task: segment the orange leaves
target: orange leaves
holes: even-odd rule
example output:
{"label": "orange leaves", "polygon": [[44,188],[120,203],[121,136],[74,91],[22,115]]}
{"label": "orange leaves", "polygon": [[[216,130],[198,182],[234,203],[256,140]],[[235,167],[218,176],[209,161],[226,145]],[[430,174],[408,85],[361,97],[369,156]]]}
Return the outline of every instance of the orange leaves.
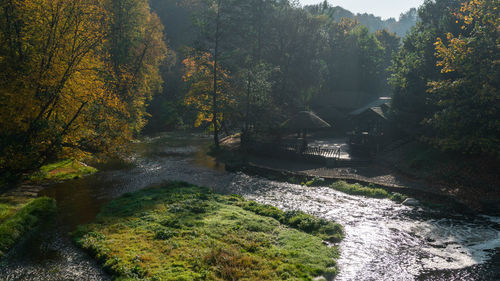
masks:
{"label": "orange leaves", "polygon": [[[214,83],[213,78],[214,64],[212,57],[208,52],[196,55],[190,56],[183,60],[185,71],[183,78],[189,85],[189,90],[184,100],[185,104],[196,108],[198,112],[197,118],[194,125],[198,127],[205,123],[210,122],[213,118],[213,95]],[[216,98],[218,103],[218,107],[223,112],[224,108],[232,105],[235,101],[233,96],[234,91],[230,82],[230,75],[218,65],[217,70],[217,89]],[[218,114],[217,118],[219,121],[222,117],[222,114]]]}
{"label": "orange leaves", "polygon": [[478,0],[471,0],[463,3],[459,12],[453,14],[457,17],[457,23],[460,19],[464,23],[462,30],[468,29],[457,37],[449,32],[446,37],[448,43],[446,45],[441,38],[437,38],[435,43],[436,53],[436,57],[440,59],[436,65],[441,68],[441,73],[446,73],[456,71],[466,72],[465,63],[475,52],[480,52],[480,50],[474,48],[482,48],[486,47],[476,46],[478,38],[490,38],[496,41],[497,49],[500,44],[498,33],[500,30],[500,19],[496,11],[499,5],[498,1]]}
{"label": "orange leaves", "polygon": [[437,38],[437,40],[434,44],[436,49],[436,56],[440,59],[435,66],[441,67],[441,72],[446,73],[455,71],[459,70],[460,63],[464,61],[468,56],[472,54],[472,49],[467,46],[468,40],[460,36],[456,39],[450,32],[447,35],[448,46],[444,44],[441,38]]}

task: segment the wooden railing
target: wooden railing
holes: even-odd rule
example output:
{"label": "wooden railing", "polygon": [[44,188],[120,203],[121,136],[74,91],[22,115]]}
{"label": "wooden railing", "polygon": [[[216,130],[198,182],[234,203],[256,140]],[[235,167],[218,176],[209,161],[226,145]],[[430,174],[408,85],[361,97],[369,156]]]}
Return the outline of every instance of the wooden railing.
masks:
{"label": "wooden railing", "polygon": [[252,152],[259,154],[269,155],[288,158],[298,158],[310,160],[314,160],[318,162],[324,162],[328,159],[340,159],[341,152],[340,148],[330,148],[312,147],[308,147],[304,150],[301,144],[281,144],[271,143],[254,142],[248,145],[248,147]]}

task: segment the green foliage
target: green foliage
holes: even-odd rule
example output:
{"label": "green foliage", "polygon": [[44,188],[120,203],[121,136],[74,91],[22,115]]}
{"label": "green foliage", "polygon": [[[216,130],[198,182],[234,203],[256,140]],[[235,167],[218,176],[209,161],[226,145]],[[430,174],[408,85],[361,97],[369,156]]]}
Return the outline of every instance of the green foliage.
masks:
{"label": "green foliage", "polygon": [[319,186],[324,184],[326,179],[316,176],[311,180],[307,181],[308,182],[303,183],[303,185],[310,186]]}
{"label": "green foliage", "polygon": [[365,187],[359,184],[349,184],[343,181],[338,181],[329,186],[334,189],[348,194],[355,195],[360,195],[372,198],[387,198],[397,202],[401,202],[405,200],[407,196],[397,193],[392,194],[384,189],[372,187]]}
{"label": "green foliage", "polygon": [[496,1],[483,0],[485,1],[468,1],[463,3],[459,13],[455,13],[456,21],[462,23],[461,31],[456,34],[449,32],[445,38],[437,38],[435,44],[438,61],[436,65],[441,68],[441,77],[429,83],[429,92],[433,97],[437,106],[436,112],[426,121],[432,129],[432,135],[425,135],[424,139],[442,149],[463,152],[470,154],[488,154],[492,156],[500,157],[500,95],[498,86],[500,82],[500,68],[498,64],[500,57],[500,32],[498,28],[500,21],[498,14],[500,3]]}
{"label": "green foliage", "polygon": [[423,119],[431,110],[431,106],[426,95],[427,82],[430,78],[439,76],[439,71],[436,67],[436,59],[434,56],[435,51],[433,45],[437,37],[444,35],[447,31],[457,30],[458,26],[445,12],[451,9],[458,9],[460,1],[454,0],[441,0],[434,2],[428,1],[420,8],[419,13],[421,20],[404,41],[403,47],[394,59],[392,68],[393,74],[391,79],[391,83],[395,90],[393,103],[395,116],[397,116],[401,124],[409,125],[412,129],[418,126]]}
{"label": "green foliage", "polygon": [[462,153],[498,157],[500,141],[498,137],[500,133],[499,112],[498,80],[500,76],[498,64],[499,43],[498,38],[498,1],[473,1],[440,0],[427,2],[418,10],[421,20],[405,40],[402,49],[394,59],[391,82],[395,90],[392,109],[394,118],[400,125],[423,140],[442,150]]}
{"label": "green foliage", "polygon": [[5,198],[0,198],[0,257],[4,255],[9,249],[25,235],[39,225],[50,215],[56,210],[55,200],[45,197],[30,200],[22,203],[13,205],[10,203],[5,203]]}
{"label": "green foliage", "polygon": [[[273,217],[284,219],[286,217],[296,225],[313,232],[328,224],[299,212],[285,213],[273,207],[246,201],[240,196],[225,196],[212,193],[206,188],[202,188],[183,183],[170,183],[165,185],[125,195],[113,201],[102,210],[93,224],[82,226],[74,233],[77,244],[91,252],[119,280],[279,280],[309,280],[318,275],[334,276],[336,272],[334,259],[339,256],[336,247],[330,248],[324,245],[320,237],[286,227]],[[341,227],[332,224],[330,228],[323,227],[323,233],[341,233]]]}
{"label": "green foliage", "polygon": [[[399,46],[399,38],[392,33],[382,30],[378,36],[354,20],[343,20],[322,10],[316,12],[309,8],[302,8],[292,1],[231,0],[185,1],[179,5],[177,0],[155,1],[151,2],[162,21],[171,23],[167,28],[167,34],[174,34],[171,44],[178,47],[174,56],[175,66],[164,71],[168,83],[164,94],[150,107],[156,118],[152,118],[159,129],[175,126],[195,124],[213,130],[214,126],[208,124],[213,118],[213,110],[217,109],[218,127],[228,132],[241,129],[244,133],[243,142],[250,139],[252,135],[274,128],[299,110],[324,106],[323,99],[333,106],[343,108],[352,108],[371,101],[389,91],[387,83],[388,73],[386,69],[390,63],[392,54]],[[188,50],[195,49],[198,54],[208,54],[213,62],[217,56],[218,74],[217,83],[234,97],[234,102],[230,103],[221,99],[222,91],[216,96],[217,106],[213,107],[213,70],[197,71],[198,74],[205,72],[203,79],[188,79],[182,82],[182,76],[190,71],[180,63],[192,61],[193,55]],[[415,10],[405,18],[409,21],[416,19]],[[184,24],[191,14],[192,24]],[[213,63],[200,63],[207,66],[213,69]],[[198,38],[186,38],[178,33]],[[192,99],[193,89],[198,99]],[[220,35],[215,38],[217,29]],[[216,55],[214,45],[218,46]],[[223,80],[224,72],[228,74]],[[188,104],[181,103],[188,100]]]}
{"label": "green foliage", "polygon": [[431,115],[435,107],[426,91],[428,81],[436,79],[440,77],[440,72],[436,65],[437,60],[434,55],[435,53],[434,43],[437,37],[442,36],[448,32],[453,32],[459,30],[459,25],[451,18],[450,11],[458,9],[460,4],[460,0],[440,0],[436,1],[427,1],[419,8],[419,17],[421,19],[404,40],[402,49],[396,55],[393,60],[393,64],[391,68],[392,74],[390,79],[390,83],[394,90],[394,94],[392,104],[392,112],[394,119],[399,125],[399,127],[413,134],[418,134],[422,132],[422,121]]}

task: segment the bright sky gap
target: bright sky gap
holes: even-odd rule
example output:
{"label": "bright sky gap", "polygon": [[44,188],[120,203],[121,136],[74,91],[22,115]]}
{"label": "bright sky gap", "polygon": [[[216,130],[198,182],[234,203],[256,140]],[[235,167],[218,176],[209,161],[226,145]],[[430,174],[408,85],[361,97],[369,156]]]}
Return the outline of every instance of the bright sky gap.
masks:
{"label": "bright sky gap", "polygon": [[[392,17],[398,19],[400,14],[405,12],[411,8],[416,8],[423,4],[424,0],[379,0],[375,1],[371,0],[329,0],[330,5],[336,6],[340,6],[354,13],[364,13],[373,14],[382,18],[385,19]],[[322,0],[300,0],[301,5],[308,5],[322,3]]]}

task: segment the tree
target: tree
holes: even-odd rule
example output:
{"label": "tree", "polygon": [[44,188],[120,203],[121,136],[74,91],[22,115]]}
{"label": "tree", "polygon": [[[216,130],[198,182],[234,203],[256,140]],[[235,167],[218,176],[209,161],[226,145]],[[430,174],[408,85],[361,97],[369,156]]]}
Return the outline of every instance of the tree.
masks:
{"label": "tree", "polygon": [[422,135],[426,129],[422,122],[425,119],[431,117],[435,109],[435,103],[431,101],[431,96],[427,95],[428,82],[434,80],[440,79],[441,75],[440,70],[436,65],[438,59],[434,56],[435,50],[434,43],[437,37],[443,37],[449,32],[455,34],[459,33],[460,27],[452,13],[459,10],[460,6],[460,0],[439,0],[435,1],[427,1],[419,8],[419,16],[420,20],[404,40],[401,50],[395,55],[391,69],[390,83],[393,89],[392,112],[393,118],[400,127],[409,133],[417,137]]}
{"label": "tree", "polygon": [[72,156],[83,156],[90,152],[112,154],[121,150],[143,123],[144,104],[160,82],[154,78],[165,47],[161,41],[161,26],[155,25],[155,17],[149,13],[146,1],[135,2],[144,13],[130,13],[120,19],[138,31],[145,35],[125,46],[129,38],[112,42],[118,37],[117,26],[113,27],[115,11],[110,8],[119,1],[90,0],[78,1],[53,0],[1,1],[0,34],[0,124],[2,128],[0,135],[0,170],[4,173],[16,176],[33,170],[61,155]]}
{"label": "tree", "polygon": [[299,110],[304,110],[312,95],[318,92],[323,77],[322,72],[322,64],[320,56],[321,51],[326,39],[322,31],[325,21],[323,17],[316,17],[304,10],[291,5],[286,1],[277,4],[276,10],[273,14],[268,31],[272,36],[267,48],[265,56],[266,61],[271,64],[277,66],[279,70],[274,77],[275,81],[273,91],[273,100],[286,118],[286,114],[290,112],[294,113]]}
{"label": "tree", "polygon": [[457,22],[462,23],[461,32],[457,35],[448,32],[445,38],[438,37],[435,43],[437,64],[441,72],[440,79],[430,82],[428,91],[436,102],[437,109],[433,116],[426,120],[433,129],[434,135],[426,136],[426,140],[445,150],[452,150],[476,154],[489,154],[500,158],[500,94],[498,86],[500,85],[500,67],[498,63],[500,59],[500,38],[499,33],[500,19],[498,15],[500,5],[499,1],[479,0],[463,2],[459,12],[454,13]]}
{"label": "tree", "polygon": [[105,35],[102,31],[107,29],[105,24],[106,13],[99,1],[83,1],[75,2],[38,0],[40,1],[3,1],[1,9],[2,13],[0,42],[1,58],[1,102],[0,107],[2,134],[2,150],[0,164],[2,168],[13,173],[38,167],[56,154],[64,146],[75,144],[86,133],[75,130],[84,120],[83,116],[91,109],[91,104],[100,103],[106,106],[114,102],[116,97],[105,95],[104,85],[98,74],[105,67],[98,55],[103,49],[103,42]]}
{"label": "tree", "polygon": [[163,39],[163,27],[157,15],[151,12],[147,0],[112,0],[108,8],[108,12],[112,17],[110,30],[107,35],[106,47],[110,55],[107,60],[109,72],[106,76],[106,80],[109,90],[115,93],[121,100],[127,104],[128,120],[133,133],[138,133],[145,124],[145,107],[155,93],[160,92],[162,83],[159,67],[166,54],[166,48]]}
{"label": "tree", "polygon": [[[184,60],[185,70],[184,80],[188,83],[189,90],[186,96],[185,101],[186,105],[197,107],[198,115],[194,125],[198,127],[205,123],[210,123],[214,131],[219,129],[224,117],[224,112],[228,112],[227,108],[234,104],[234,99],[231,95],[234,91],[229,82],[230,76],[219,66],[214,70],[215,63],[210,53],[196,53]],[[215,93],[216,97],[213,97],[214,93],[214,71],[218,72],[216,84],[218,86]],[[218,101],[217,110],[214,110],[214,98]]]}
{"label": "tree", "polygon": [[[337,106],[342,107],[356,107],[371,101],[383,94],[386,87],[385,82],[387,75],[382,68],[389,63],[385,61],[385,50],[375,35],[370,33],[366,27],[360,25],[355,21],[345,19],[338,23],[334,23],[329,26],[328,31],[328,43],[324,56],[328,74],[323,90],[323,94],[337,100]],[[348,103],[343,100],[355,100]]]}
{"label": "tree", "polygon": [[384,50],[384,54],[382,60],[381,66],[382,73],[381,71],[382,76],[380,82],[382,83],[380,87],[382,91],[388,93],[390,92],[390,88],[388,84],[388,79],[390,76],[390,70],[389,68],[392,64],[392,59],[395,54],[399,51],[400,45],[400,38],[394,33],[389,32],[388,30],[384,29],[385,30],[380,30],[375,33],[376,38],[380,43]]}
{"label": "tree", "polygon": [[214,147],[219,150],[219,128],[218,119],[219,115],[218,96],[219,81],[218,76],[220,57],[222,50],[222,43],[228,34],[226,29],[230,26],[227,24],[230,7],[226,4],[228,0],[206,0],[194,3],[203,7],[198,11],[202,14],[198,15],[196,24],[199,29],[199,35],[200,37],[197,43],[197,52],[211,52],[212,68],[212,73],[211,71],[213,85],[211,86],[212,92],[211,97],[212,101],[211,110]]}

